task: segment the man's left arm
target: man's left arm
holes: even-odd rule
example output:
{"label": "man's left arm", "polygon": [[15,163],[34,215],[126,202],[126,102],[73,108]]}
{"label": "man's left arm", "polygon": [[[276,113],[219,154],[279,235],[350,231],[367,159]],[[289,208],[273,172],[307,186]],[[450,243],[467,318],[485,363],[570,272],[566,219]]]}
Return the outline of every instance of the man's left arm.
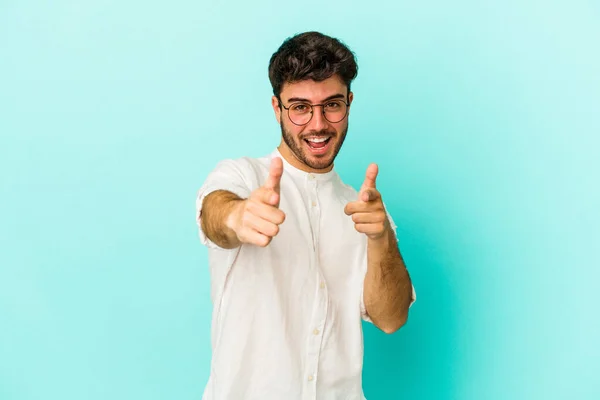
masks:
{"label": "man's left arm", "polygon": [[369,317],[378,328],[387,333],[392,333],[396,331],[406,323],[408,316],[408,310],[413,300],[413,288],[411,280],[398,247],[396,237],[386,213],[380,193],[376,189],[375,181],[378,173],[378,168],[376,164],[371,164],[367,170],[366,178],[359,193],[359,200],[346,204],[345,213],[352,216],[356,230],[367,235],[367,271],[365,276],[363,297],[366,310]]}

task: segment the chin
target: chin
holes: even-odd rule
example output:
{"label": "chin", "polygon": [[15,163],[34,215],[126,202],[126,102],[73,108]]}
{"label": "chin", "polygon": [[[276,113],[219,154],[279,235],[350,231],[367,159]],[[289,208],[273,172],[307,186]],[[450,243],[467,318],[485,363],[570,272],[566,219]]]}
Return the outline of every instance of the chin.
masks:
{"label": "chin", "polygon": [[308,166],[314,169],[325,169],[331,166],[334,160],[333,156],[328,155],[320,157],[308,154],[304,154],[304,157],[307,162]]}

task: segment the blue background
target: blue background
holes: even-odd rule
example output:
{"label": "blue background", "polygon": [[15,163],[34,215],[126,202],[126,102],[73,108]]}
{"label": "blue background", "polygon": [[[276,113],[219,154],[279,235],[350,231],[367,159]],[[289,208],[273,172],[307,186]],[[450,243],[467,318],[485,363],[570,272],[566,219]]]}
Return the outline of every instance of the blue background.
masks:
{"label": "blue background", "polygon": [[399,228],[400,243],[419,297],[404,328],[388,336],[365,324],[364,388],[368,399],[600,399],[600,319],[598,294],[600,234],[600,3],[596,1],[503,1],[414,2],[385,0],[374,2],[310,1],[297,2],[251,1],[66,1],[0,0],[0,400],[53,399],[199,399],[209,373],[211,309],[206,249],[199,244],[194,218],[195,193],[219,159],[269,154],[279,142],[280,132],[271,110],[267,65],[270,56],[287,36],[313,29],[341,38],[356,52],[359,64],[349,135],[335,167],[345,181],[359,187],[369,161],[380,164],[379,188]]}

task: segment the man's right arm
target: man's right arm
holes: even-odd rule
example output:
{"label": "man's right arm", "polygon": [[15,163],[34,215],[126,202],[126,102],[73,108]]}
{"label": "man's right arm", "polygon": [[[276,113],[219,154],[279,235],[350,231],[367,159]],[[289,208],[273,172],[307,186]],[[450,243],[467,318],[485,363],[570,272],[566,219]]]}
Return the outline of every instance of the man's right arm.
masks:
{"label": "man's right arm", "polygon": [[217,190],[207,195],[203,200],[201,216],[201,228],[206,236],[218,246],[228,250],[242,245],[236,234],[231,227],[230,221],[235,209],[244,199],[231,192],[224,190]]}
{"label": "man's right arm", "polygon": [[200,218],[201,222],[201,227],[206,237],[218,246],[225,249],[230,249],[238,247],[244,243],[265,247],[279,231],[279,225],[285,220],[285,214],[279,209],[280,195],[280,181],[283,171],[282,159],[274,158],[271,164],[268,178],[264,185],[253,191],[246,200],[231,192],[224,190],[216,190],[206,195],[202,203]]}

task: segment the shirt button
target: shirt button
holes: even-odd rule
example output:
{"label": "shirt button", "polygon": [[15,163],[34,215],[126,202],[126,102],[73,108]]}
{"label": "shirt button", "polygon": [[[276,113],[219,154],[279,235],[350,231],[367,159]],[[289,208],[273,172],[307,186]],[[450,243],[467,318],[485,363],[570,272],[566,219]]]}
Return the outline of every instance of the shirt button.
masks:
{"label": "shirt button", "polygon": [[320,333],[319,329],[314,329],[313,333],[314,335],[318,335]]}
{"label": "shirt button", "polygon": [[313,174],[309,174],[308,177],[310,180],[314,180],[314,178],[315,178]]}
{"label": "shirt button", "polygon": [[320,288],[323,288],[321,289],[325,288],[325,283],[323,282],[320,283]]}
{"label": "shirt button", "polygon": [[312,381],[314,379],[313,375],[309,375],[311,376],[308,376],[308,381]]}
{"label": "shirt button", "polygon": [[316,206],[316,202],[315,201],[311,201],[313,202],[311,203],[314,208]]}

